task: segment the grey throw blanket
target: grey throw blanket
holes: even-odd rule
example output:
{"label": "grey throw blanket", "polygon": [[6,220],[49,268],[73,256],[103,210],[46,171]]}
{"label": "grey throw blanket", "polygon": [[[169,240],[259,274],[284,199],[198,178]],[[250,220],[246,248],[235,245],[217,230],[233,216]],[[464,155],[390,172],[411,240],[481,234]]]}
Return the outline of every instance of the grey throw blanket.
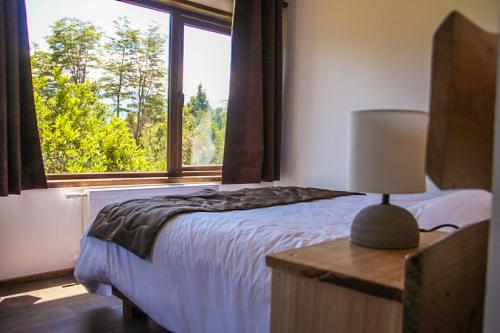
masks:
{"label": "grey throw blanket", "polygon": [[170,218],[180,213],[195,212],[219,212],[235,210],[244,210],[323,199],[352,195],[359,193],[312,188],[288,187],[270,187],[266,188],[244,189],[234,191],[224,191],[204,190],[186,195],[157,196],[152,198],[134,199],[106,206],[99,212],[94,223],[87,235],[103,240],[112,241],[132,252],[143,259],[148,256],[153,246],[156,235],[164,223]]}

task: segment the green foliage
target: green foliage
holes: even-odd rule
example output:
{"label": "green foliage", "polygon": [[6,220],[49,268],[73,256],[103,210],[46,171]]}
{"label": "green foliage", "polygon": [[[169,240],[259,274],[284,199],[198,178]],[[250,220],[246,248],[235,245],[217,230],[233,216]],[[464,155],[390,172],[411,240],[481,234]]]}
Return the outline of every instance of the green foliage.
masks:
{"label": "green foliage", "polygon": [[68,73],[71,79],[77,84],[85,82],[89,70],[98,60],[98,51],[102,33],[98,28],[89,22],[85,22],[75,18],[64,18],[57,21],[51,26],[52,34],[46,38],[51,52],[51,60],[53,65],[59,67],[64,73]]}
{"label": "green foliage", "polygon": [[212,110],[206,92],[200,83],[197,88],[196,96],[192,96],[187,104],[183,109],[183,165],[203,165],[222,164],[224,147],[224,140],[226,124],[226,109],[221,107]]}
{"label": "green foliage", "polygon": [[198,121],[202,119],[203,115],[202,114],[210,110],[210,105],[207,97],[206,92],[203,88],[202,84],[200,83],[197,88],[197,91],[195,96],[190,97],[188,104],[190,107],[192,111],[193,115]]}
{"label": "green foliage", "polygon": [[167,153],[167,124],[166,120],[164,121],[149,125],[145,128],[142,143],[144,148],[143,148],[147,161],[150,166],[147,171],[165,171],[167,167],[166,159]]}
{"label": "green foliage", "polygon": [[44,84],[34,87],[34,92],[40,94],[43,98],[47,98],[51,96],[55,93],[56,84],[52,75],[55,66],[53,64],[51,60],[51,53],[40,50],[37,45],[33,45],[31,49],[32,49],[31,60],[32,70],[32,74],[33,80],[43,80]]}
{"label": "green foliage", "polygon": [[215,148],[214,144],[212,140],[212,120],[211,116],[209,112],[206,111],[198,114],[198,124],[196,128],[196,131],[192,138],[193,151],[192,154],[192,159],[191,163],[194,165],[206,165],[213,164],[213,160],[215,155]]}
{"label": "green foliage", "polygon": [[[36,45],[32,45],[32,66],[34,93],[43,155],[47,173],[57,173],[143,171],[165,171],[167,150],[167,75],[165,61],[166,38],[162,35],[158,24],[152,24],[144,31],[133,29],[128,19],[124,17],[114,21],[115,33],[111,36],[104,36],[100,29],[90,23],[73,18],[64,18],[57,21],[51,26],[51,33],[46,39],[49,47],[47,51],[40,50]],[[195,164],[221,164],[222,160],[226,122],[226,108],[211,109],[206,92],[200,83],[196,93],[183,109],[183,144],[182,160],[184,165]],[[91,68],[99,68],[97,72]]]}
{"label": "green foliage", "polygon": [[155,134],[145,133],[149,130],[157,131],[155,124],[161,121],[166,121],[166,82],[165,51],[166,39],[160,32],[158,24],[151,24],[145,33],[131,28],[129,20],[123,17],[114,22],[115,33],[104,46],[107,56],[104,62],[104,67],[106,74],[101,81],[104,91],[104,96],[113,99],[114,112],[118,118],[124,111],[131,132],[136,140],[136,144],[150,151],[157,151],[162,147],[144,147],[155,143],[150,141],[143,143],[143,136],[151,137]]}
{"label": "green foliage", "polygon": [[148,170],[148,165],[143,152],[136,147],[134,140],[130,136],[126,123],[118,118],[107,121],[106,106],[96,97],[97,85],[89,81],[79,84],[72,81],[67,75],[61,74],[61,70],[57,68],[52,71],[52,78],[55,84],[55,93],[48,98],[37,92],[42,91],[47,78],[34,76],[33,80],[35,100],[43,155],[47,172],[52,173],[71,172],[69,173],[139,170]]}
{"label": "green foliage", "polygon": [[121,17],[114,21],[115,35],[109,38],[109,42],[105,44],[104,48],[107,56],[103,63],[103,68],[106,73],[101,79],[102,87],[104,91],[104,96],[113,100],[114,106],[114,111],[119,118],[121,113],[130,111],[126,108],[126,102],[133,97],[133,87],[131,83],[134,75],[134,56],[137,51],[139,39],[139,31],[130,28],[130,21],[125,17]]}
{"label": "green foliage", "polygon": [[212,140],[215,146],[215,155],[212,164],[222,165],[223,161],[224,147],[226,127],[227,111],[227,107],[225,108],[220,107],[214,110],[214,114],[212,122],[212,136],[213,134]]}
{"label": "green foliage", "polygon": [[193,138],[195,134],[196,125],[196,121],[192,112],[192,108],[189,104],[184,106],[182,111],[182,161],[183,165],[192,165],[193,145]]}
{"label": "green foliage", "polygon": [[162,113],[166,113],[165,97],[166,91],[166,74],[164,58],[164,54],[166,39],[160,34],[158,25],[154,24],[149,26],[148,30],[139,36],[134,61],[135,65],[133,68],[131,84],[135,89],[135,95],[131,104],[134,109],[129,115],[129,124],[133,124],[132,131],[137,144],[140,146],[144,128],[149,127],[151,121],[160,118]]}

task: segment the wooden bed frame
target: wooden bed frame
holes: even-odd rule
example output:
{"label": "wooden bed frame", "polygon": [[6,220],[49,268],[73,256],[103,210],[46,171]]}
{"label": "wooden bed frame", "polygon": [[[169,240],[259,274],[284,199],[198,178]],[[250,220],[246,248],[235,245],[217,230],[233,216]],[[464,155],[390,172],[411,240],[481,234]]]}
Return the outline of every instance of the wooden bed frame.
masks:
{"label": "wooden bed frame", "polygon": [[[117,297],[122,301],[123,317],[123,321],[142,320],[152,320],[146,313],[141,310],[138,306],[122,293],[119,289],[112,285],[112,292],[113,296]],[[165,328],[161,325],[167,333],[173,333]]]}
{"label": "wooden bed frame", "polygon": [[119,298],[122,302],[123,310],[123,317],[125,321],[128,321],[136,319],[145,319],[149,318],[147,314],[142,311],[137,305],[130,300],[118,289],[114,286],[112,286],[112,293],[115,297]]}

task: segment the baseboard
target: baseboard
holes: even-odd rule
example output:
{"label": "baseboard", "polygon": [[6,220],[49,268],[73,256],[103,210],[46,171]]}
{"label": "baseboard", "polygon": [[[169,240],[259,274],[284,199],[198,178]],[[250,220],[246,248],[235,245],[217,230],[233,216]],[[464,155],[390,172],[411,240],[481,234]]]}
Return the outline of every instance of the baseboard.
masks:
{"label": "baseboard", "polygon": [[23,276],[2,280],[0,280],[0,288],[19,284],[47,279],[56,277],[69,276],[74,274],[74,268],[69,268],[65,269],[35,274]]}

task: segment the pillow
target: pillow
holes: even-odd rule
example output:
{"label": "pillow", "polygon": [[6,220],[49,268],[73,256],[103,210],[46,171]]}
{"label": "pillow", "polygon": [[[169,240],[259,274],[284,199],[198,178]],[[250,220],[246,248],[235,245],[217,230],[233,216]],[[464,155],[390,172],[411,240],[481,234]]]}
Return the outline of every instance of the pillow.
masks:
{"label": "pillow", "polygon": [[[482,190],[462,190],[427,200],[421,201],[407,208],[416,218],[421,229],[429,229],[442,224],[452,224],[461,227],[466,225],[483,221],[491,218],[492,193]],[[439,230],[447,231],[452,228],[444,228]]]}

